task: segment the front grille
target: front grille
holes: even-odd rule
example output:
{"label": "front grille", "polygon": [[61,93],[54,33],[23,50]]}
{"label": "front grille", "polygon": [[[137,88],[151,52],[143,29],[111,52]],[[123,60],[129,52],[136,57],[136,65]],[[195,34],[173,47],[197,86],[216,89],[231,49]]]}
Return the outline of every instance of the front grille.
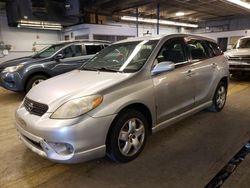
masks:
{"label": "front grille", "polygon": [[26,97],[24,101],[24,106],[27,111],[31,114],[38,115],[36,116],[41,116],[46,113],[48,109],[48,105],[40,103],[34,101],[29,99]]}
{"label": "front grille", "polygon": [[233,61],[237,61],[241,62],[242,61],[243,62],[250,63],[250,56],[231,56],[233,57],[229,57],[229,60]]}

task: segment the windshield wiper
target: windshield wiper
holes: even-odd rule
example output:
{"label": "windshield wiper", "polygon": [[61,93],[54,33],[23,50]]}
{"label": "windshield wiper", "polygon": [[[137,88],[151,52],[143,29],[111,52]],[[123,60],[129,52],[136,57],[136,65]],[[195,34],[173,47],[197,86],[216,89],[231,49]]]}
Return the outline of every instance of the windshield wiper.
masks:
{"label": "windshield wiper", "polygon": [[85,70],[94,71],[98,71],[98,69],[97,68],[89,67],[82,67],[81,70]]}
{"label": "windshield wiper", "polygon": [[83,70],[87,70],[94,71],[98,71],[113,72],[124,72],[116,69],[114,69],[103,67],[97,67],[99,68],[95,67],[84,67],[80,69]]}
{"label": "windshield wiper", "polygon": [[111,72],[124,72],[116,69],[114,69],[104,67],[97,68],[98,71],[102,71]]}

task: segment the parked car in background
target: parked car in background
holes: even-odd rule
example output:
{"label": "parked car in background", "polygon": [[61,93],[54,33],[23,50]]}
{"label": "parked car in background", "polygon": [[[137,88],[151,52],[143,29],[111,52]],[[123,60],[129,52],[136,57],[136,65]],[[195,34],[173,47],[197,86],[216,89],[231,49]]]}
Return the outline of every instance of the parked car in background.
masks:
{"label": "parked car in background", "polygon": [[33,87],[43,81],[54,76],[76,69],[82,66],[85,62],[91,58],[97,53],[109,45],[111,43],[104,41],[92,41],[87,40],[83,41],[60,42],[52,45],[40,51],[34,55],[27,57],[20,58],[8,61],[0,64],[0,86],[12,91],[23,91],[27,92]]}
{"label": "parked car in background", "polygon": [[170,35],[162,37],[151,37],[128,39],[114,44],[106,48],[79,69],[56,77],[43,82],[32,89],[26,96],[16,113],[16,127],[23,142],[34,152],[51,160],[64,163],[74,163],[102,157],[106,154],[113,160],[119,162],[128,162],[136,158],[142,151],[149,135],[201,110],[208,108],[212,111],[217,112],[221,111],[225,105],[227,93],[229,73],[227,60],[214,41],[206,38],[187,35]]}
{"label": "parked car in background", "polygon": [[250,37],[248,36],[249,37],[244,37],[239,39],[237,43],[234,45],[232,49],[225,52],[225,55],[228,57],[229,61],[229,67],[230,73],[234,76],[241,76],[245,74],[249,74],[250,72]]}

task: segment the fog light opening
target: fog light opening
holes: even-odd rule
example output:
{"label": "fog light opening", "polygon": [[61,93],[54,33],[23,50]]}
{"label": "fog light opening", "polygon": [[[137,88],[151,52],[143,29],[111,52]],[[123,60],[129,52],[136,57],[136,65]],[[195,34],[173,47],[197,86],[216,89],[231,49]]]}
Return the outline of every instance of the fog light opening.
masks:
{"label": "fog light opening", "polygon": [[57,153],[61,155],[69,155],[73,153],[74,151],[74,149],[72,145],[67,143],[57,143],[49,142],[49,144],[55,151]]}

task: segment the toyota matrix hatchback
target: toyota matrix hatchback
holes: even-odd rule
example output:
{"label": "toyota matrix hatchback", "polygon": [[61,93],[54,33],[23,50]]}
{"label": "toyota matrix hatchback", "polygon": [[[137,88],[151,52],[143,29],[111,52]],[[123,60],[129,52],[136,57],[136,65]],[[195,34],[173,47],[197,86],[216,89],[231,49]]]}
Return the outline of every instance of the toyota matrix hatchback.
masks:
{"label": "toyota matrix hatchback", "polygon": [[149,135],[170,125],[188,116],[207,108],[213,111],[218,112],[222,110],[226,101],[229,72],[227,60],[214,41],[210,39],[187,35],[170,35],[162,37],[136,38],[118,42],[106,48],[79,69],[53,78],[42,83],[31,89],[16,112],[16,127],[21,139],[32,151],[53,161],[65,163],[74,163],[98,158],[107,155],[113,160],[119,162],[128,162],[136,158],[142,151]]}
{"label": "toyota matrix hatchback", "polygon": [[95,41],[85,40],[83,41],[74,41],[60,42],[52,45],[40,51],[34,55],[27,57],[20,58],[11,60],[0,64],[0,85],[6,89],[13,91],[23,91],[27,92],[33,87],[43,81],[54,76],[67,72],[71,71],[80,67],[97,53],[106,47],[111,44],[109,42],[101,41]]}

